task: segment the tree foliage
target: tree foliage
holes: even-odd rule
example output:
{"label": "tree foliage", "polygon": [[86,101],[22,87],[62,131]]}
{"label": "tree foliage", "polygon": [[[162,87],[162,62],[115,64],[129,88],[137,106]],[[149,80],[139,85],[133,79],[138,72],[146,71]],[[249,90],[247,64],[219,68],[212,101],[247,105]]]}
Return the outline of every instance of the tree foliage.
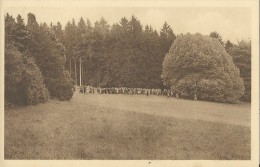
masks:
{"label": "tree foliage", "polygon": [[28,16],[28,20],[27,29],[31,32],[32,36],[32,40],[28,43],[27,47],[28,51],[32,53],[44,77],[44,82],[50,93],[50,96],[57,99],[62,100],[70,99],[72,96],[72,88],[73,86],[71,80],[66,77],[68,77],[65,71],[65,67],[64,66],[66,61],[65,52],[65,48],[59,40],[57,40],[57,36],[54,31],[50,30],[52,29],[44,23],[39,25],[36,20],[35,16],[29,12]]}
{"label": "tree foliage", "polygon": [[[251,69],[251,60],[247,55],[251,55],[251,48],[242,43],[235,45],[228,40],[225,45],[220,34],[214,31],[210,35],[210,37],[205,37],[198,34],[194,35],[176,35],[170,25],[166,21],[158,32],[149,25],[142,25],[139,19],[132,15],[129,19],[124,17],[117,23],[109,25],[106,19],[102,17],[92,24],[89,20],[82,17],[77,21],[73,19],[63,26],[58,22],[49,26],[45,23],[38,23],[34,14],[29,13],[26,25],[23,19],[19,14],[16,20],[7,14],[5,17],[5,46],[13,49],[6,50],[5,54],[10,56],[5,58],[6,63],[11,63],[10,67],[14,68],[15,73],[9,76],[18,75],[14,80],[6,74],[8,83],[12,86],[6,88],[10,92],[12,87],[19,85],[27,74],[27,78],[37,76],[37,80],[29,79],[25,87],[29,87],[31,83],[38,83],[40,87],[34,87],[31,93],[27,93],[29,97],[36,97],[36,102],[27,102],[34,104],[45,100],[40,100],[43,96],[46,101],[48,94],[52,98],[56,98],[60,100],[67,100],[71,98],[73,94],[72,88],[73,84],[80,85],[80,80],[83,85],[87,85],[105,87],[122,87],[163,88],[170,87],[177,93],[181,93],[183,97],[191,98],[196,94],[197,98],[215,101],[228,102],[234,102],[241,97],[241,100],[249,99],[251,96],[250,92],[251,88],[251,76],[249,76]],[[239,68],[245,84],[246,94],[242,96],[244,90],[243,83],[239,75]],[[20,71],[13,67],[15,66],[24,69]],[[46,87],[48,91],[46,94],[37,92],[45,92]],[[225,52],[225,48],[232,57],[232,58]],[[233,58],[235,63],[238,68],[233,65]],[[19,73],[23,70],[23,75]]]}
{"label": "tree foliage", "polygon": [[[77,25],[74,20],[68,22],[64,31],[64,45],[66,49],[67,62],[66,67],[70,72],[71,76],[75,81],[75,83],[79,84],[79,60],[82,59],[82,72],[83,84],[87,85],[109,87],[120,86],[135,87],[158,88],[162,88],[163,86],[160,76],[161,72],[163,59],[176,37],[171,27],[166,22],[159,33],[150,26],[146,25],[145,28],[138,19],[133,15],[129,20],[124,17],[117,23],[110,26],[104,18],[102,18],[94,23],[93,28],[88,18],[86,22],[81,17]],[[72,58],[73,63],[69,62]],[[72,63],[74,67],[71,66]]]}
{"label": "tree foliage", "polygon": [[27,53],[21,53],[17,48],[10,44],[7,44],[5,50],[5,97],[6,103],[16,104],[21,105],[25,105],[36,104],[47,101],[49,96],[48,90],[46,88],[43,81],[42,75],[39,68],[35,63],[34,59]]}
{"label": "tree foliage", "polygon": [[227,54],[224,47],[220,44],[218,40],[198,34],[193,35],[187,34],[178,37],[171,47],[163,62],[163,68],[162,77],[165,84],[171,87],[175,92],[180,93],[184,97],[192,98],[196,95],[199,99],[223,102],[231,102],[229,103],[237,102],[244,92],[244,87],[242,78],[240,76],[239,69],[234,64],[231,56]]}
{"label": "tree foliage", "polygon": [[[64,46],[58,41],[56,34],[54,34],[59,32],[57,28],[55,33],[51,30],[51,28],[44,23],[39,25],[36,20],[36,16],[30,13],[28,15],[28,22],[26,25],[19,14],[16,21],[8,13],[5,17],[5,84],[6,82],[5,91],[6,99],[9,103],[16,104],[35,104],[45,102],[50,97],[62,100],[72,98],[72,83],[70,77],[66,72],[64,66],[66,59],[64,54],[65,50]],[[18,93],[18,97],[14,95]],[[15,76],[18,78],[13,78]]]}
{"label": "tree foliage", "polygon": [[227,42],[225,44],[225,49],[227,50],[235,45],[229,41],[231,40],[227,40]]}
{"label": "tree foliage", "polygon": [[240,74],[243,79],[245,88],[245,92],[243,96],[240,98],[241,100],[250,102],[251,100],[251,42],[249,41],[243,41],[243,40],[238,42],[238,45],[233,45],[233,46],[228,48],[227,51],[232,57],[236,66],[240,69]]}
{"label": "tree foliage", "polygon": [[209,36],[218,40],[221,45],[224,45],[224,43],[222,39],[222,37],[218,32],[214,31],[212,32],[211,32]]}

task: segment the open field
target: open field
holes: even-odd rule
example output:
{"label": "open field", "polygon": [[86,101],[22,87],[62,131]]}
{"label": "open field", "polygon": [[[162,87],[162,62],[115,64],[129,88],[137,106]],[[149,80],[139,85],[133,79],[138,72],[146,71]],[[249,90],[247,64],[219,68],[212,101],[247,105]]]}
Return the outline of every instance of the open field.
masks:
{"label": "open field", "polygon": [[148,97],[139,95],[83,95],[75,92],[73,98],[68,102],[51,101],[47,103],[34,106],[22,107],[5,111],[5,159],[183,159],[187,160],[192,159],[210,160],[215,159],[250,159],[250,103],[232,104],[226,104],[196,101],[186,100],[180,99],[176,100],[163,97],[153,96]]}

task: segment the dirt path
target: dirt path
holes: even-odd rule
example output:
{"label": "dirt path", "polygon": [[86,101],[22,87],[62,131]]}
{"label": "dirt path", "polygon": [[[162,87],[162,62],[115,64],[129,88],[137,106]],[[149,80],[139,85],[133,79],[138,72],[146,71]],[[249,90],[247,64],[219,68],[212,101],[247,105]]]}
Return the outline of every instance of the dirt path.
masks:
{"label": "dirt path", "polygon": [[223,123],[228,124],[245,126],[250,127],[251,123],[250,119],[251,119],[250,109],[251,107],[249,103],[235,104],[228,104],[197,101],[178,99],[168,99],[165,97],[155,96],[133,95],[110,95],[106,94],[102,95],[94,94],[86,95],[75,93],[73,99],[70,101],[79,105],[92,105],[105,107],[123,110],[128,110],[136,112],[141,112],[149,114],[156,115],[186,119],[202,120],[206,121]]}

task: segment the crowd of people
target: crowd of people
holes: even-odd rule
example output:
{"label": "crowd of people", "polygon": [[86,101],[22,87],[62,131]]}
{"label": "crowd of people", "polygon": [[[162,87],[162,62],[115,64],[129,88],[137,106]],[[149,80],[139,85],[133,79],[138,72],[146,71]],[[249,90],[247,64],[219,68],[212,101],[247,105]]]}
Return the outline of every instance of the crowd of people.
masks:
{"label": "crowd of people", "polygon": [[83,86],[81,87],[79,92],[83,94],[96,94],[94,93],[103,94],[120,94],[137,95],[144,95],[148,96],[152,95],[167,96],[168,98],[173,97],[178,98],[178,94],[169,89],[154,89],[140,88],[136,88],[118,87],[120,88],[115,87],[105,88],[100,88],[102,87],[95,88],[91,86]]}
{"label": "crowd of people", "polygon": [[91,86],[81,86],[79,92],[83,94],[94,94],[95,92],[95,88]]}

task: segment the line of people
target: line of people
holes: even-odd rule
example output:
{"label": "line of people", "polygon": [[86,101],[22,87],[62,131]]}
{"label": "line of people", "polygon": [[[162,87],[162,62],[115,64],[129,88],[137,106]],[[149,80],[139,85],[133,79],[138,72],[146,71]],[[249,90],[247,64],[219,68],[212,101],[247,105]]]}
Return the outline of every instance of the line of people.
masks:
{"label": "line of people", "polygon": [[95,92],[95,91],[94,87],[90,86],[84,86],[80,87],[80,88],[79,92],[83,94],[94,94]]}
{"label": "line of people", "polygon": [[[148,96],[153,95],[165,96],[168,98],[173,97],[177,99],[179,98],[179,94],[169,89],[157,89],[140,88],[136,88],[118,87],[120,88],[115,87],[105,88],[100,88],[102,87],[95,88],[91,86],[81,86],[79,92],[83,94],[96,94],[94,93],[103,94],[119,94],[138,95],[144,95]],[[196,92],[194,95],[194,99],[195,101],[199,100],[197,98]],[[74,92],[76,90],[75,86],[74,88]]]}
{"label": "line of people", "polygon": [[111,88],[98,88],[97,91],[100,94],[119,94],[140,95],[147,95],[145,96],[154,95],[158,95],[167,96],[168,98],[173,97],[179,98],[177,93],[175,94],[172,90],[168,89],[156,89],[138,88],[128,88],[124,87],[116,88],[118,87],[113,87]]}

